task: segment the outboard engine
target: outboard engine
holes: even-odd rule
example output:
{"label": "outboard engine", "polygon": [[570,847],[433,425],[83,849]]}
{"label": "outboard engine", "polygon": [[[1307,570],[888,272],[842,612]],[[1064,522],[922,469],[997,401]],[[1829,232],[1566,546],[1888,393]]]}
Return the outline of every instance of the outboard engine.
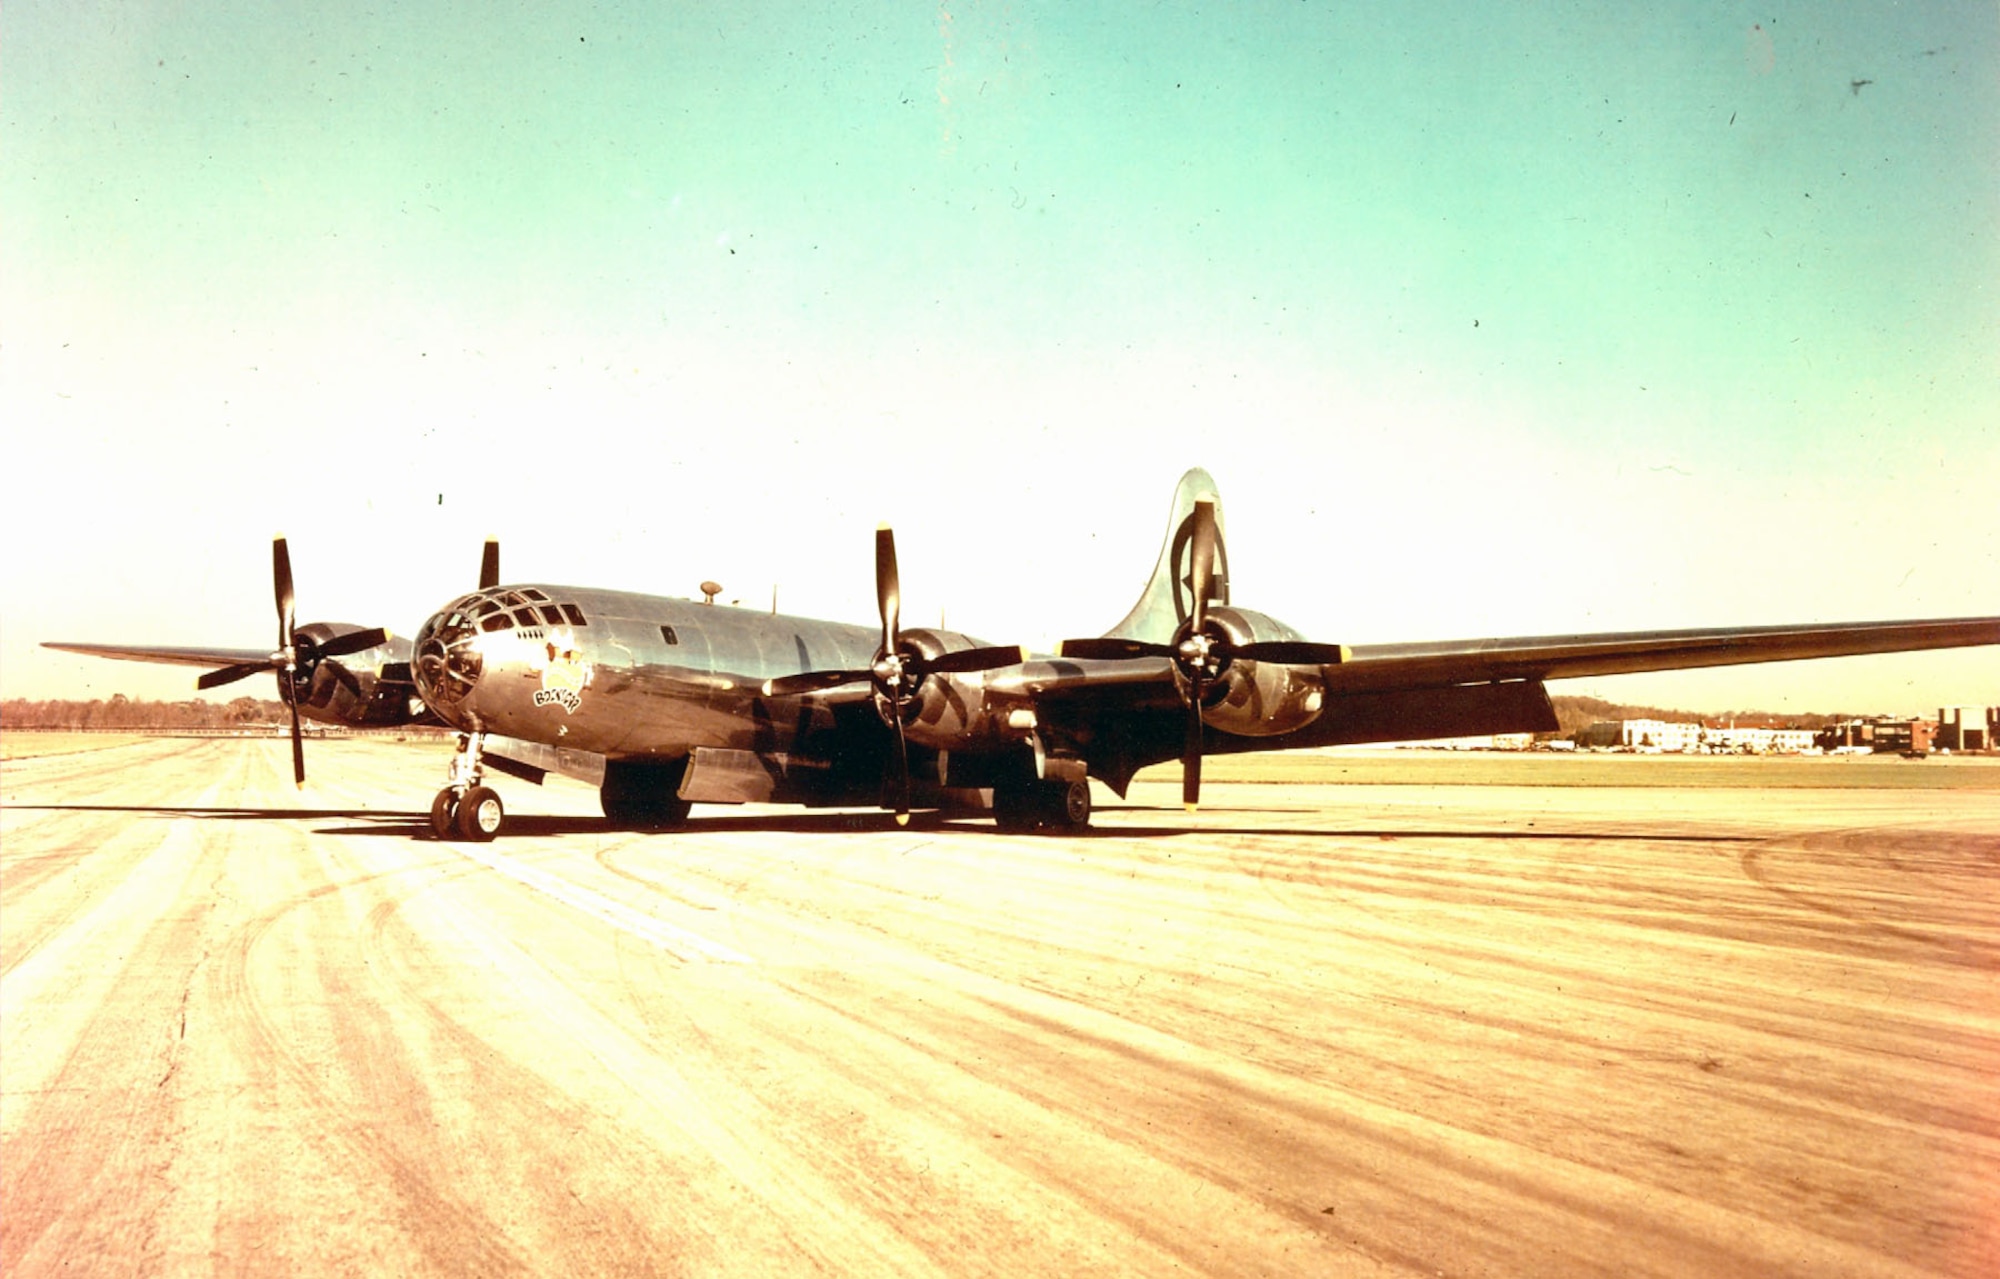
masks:
{"label": "outboard engine", "polygon": [[[1202,722],[1220,731],[1243,736],[1269,736],[1292,732],[1316,720],[1325,704],[1324,680],[1319,667],[1278,663],[1234,657],[1225,662],[1203,701]],[[1295,642],[1304,640],[1296,631],[1268,615],[1224,606],[1209,608],[1206,619],[1211,634],[1219,630],[1232,649],[1263,642]]]}

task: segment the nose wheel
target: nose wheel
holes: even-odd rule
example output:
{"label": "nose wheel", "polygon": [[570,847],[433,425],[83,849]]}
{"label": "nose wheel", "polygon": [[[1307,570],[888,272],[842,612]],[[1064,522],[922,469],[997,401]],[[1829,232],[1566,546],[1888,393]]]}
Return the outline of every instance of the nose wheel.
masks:
{"label": "nose wheel", "polygon": [[483,733],[461,734],[450,771],[450,783],[434,797],[430,811],[430,825],[437,839],[489,842],[497,836],[505,822],[504,806],[497,792],[481,784]]}

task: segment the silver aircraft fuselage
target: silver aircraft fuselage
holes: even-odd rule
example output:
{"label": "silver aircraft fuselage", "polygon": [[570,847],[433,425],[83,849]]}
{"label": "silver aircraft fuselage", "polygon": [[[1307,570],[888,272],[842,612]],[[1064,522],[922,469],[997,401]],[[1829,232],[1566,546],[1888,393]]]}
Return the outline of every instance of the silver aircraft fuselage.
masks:
{"label": "silver aircraft fuselage", "polygon": [[759,713],[764,680],[813,670],[864,667],[878,654],[881,633],[871,628],[621,591],[545,584],[518,584],[474,592],[451,602],[425,622],[416,637],[411,674],[426,705],[455,728],[563,746],[612,758],[679,755],[697,747],[793,752],[815,727],[813,714],[782,719]]}

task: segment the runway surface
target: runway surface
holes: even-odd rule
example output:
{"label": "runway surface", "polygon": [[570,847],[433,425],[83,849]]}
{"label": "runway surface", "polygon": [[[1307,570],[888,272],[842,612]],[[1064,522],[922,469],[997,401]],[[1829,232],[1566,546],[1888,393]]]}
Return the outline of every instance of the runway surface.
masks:
{"label": "runway surface", "polygon": [[492,846],[436,843],[422,820],[445,758],[395,743],[309,742],[310,786],[295,793],[283,742],[163,740],[5,764],[0,827],[0,1270],[7,1274],[1038,1274],[1993,1275],[2000,1259],[2000,792],[1214,785],[1191,819],[1163,786],[1105,806],[1089,839],[1003,836],[973,821],[895,828],[886,817],[702,808],[685,832],[650,837],[603,830],[587,788],[498,781],[514,825]]}

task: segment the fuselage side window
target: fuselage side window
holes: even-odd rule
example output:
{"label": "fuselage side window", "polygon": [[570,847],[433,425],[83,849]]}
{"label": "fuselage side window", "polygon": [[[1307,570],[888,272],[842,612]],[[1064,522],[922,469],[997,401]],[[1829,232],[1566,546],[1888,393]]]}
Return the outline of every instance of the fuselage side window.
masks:
{"label": "fuselage side window", "polygon": [[662,625],[660,629],[663,640],[670,645],[678,645],[678,637],[674,627],[670,625]]}

